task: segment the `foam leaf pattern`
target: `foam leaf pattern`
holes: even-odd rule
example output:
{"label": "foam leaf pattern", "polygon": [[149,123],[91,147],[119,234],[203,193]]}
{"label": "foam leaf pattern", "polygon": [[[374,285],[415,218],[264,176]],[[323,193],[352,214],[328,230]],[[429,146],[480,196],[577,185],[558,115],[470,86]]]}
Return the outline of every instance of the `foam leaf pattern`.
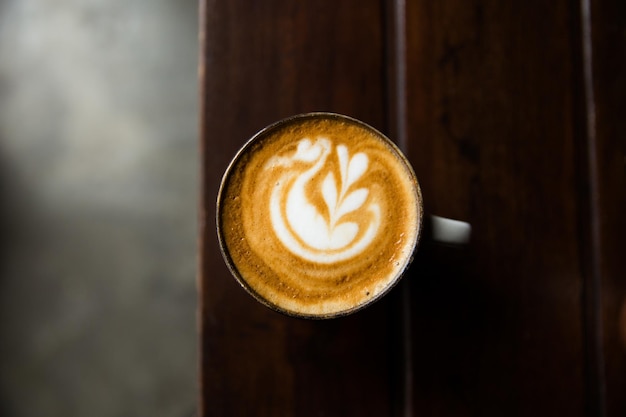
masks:
{"label": "foam leaf pattern", "polygon": [[332,213],[334,213],[336,209],[337,199],[337,191],[336,187],[335,178],[332,172],[329,172],[325,178],[322,184],[322,194],[325,202],[328,208],[330,214],[332,219]]}
{"label": "foam leaf pattern", "polygon": [[344,198],[341,203],[339,207],[335,213],[335,220],[337,221],[346,214],[356,210],[362,206],[365,202],[369,194],[369,190],[365,188],[361,188],[354,191]]}
{"label": "foam leaf pattern", "polygon": [[[279,240],[293,253],[305,259],[326,264],[342,261],[355,256],[372,243],[378,233],[381,222],[381,212],[379,204],[374,200],[364,207],[372,197],[369,188],[356,186],[367,170],[369,164],[368,155],[357,151],[351,158],[347,146],[340,144],[333,148],[331,141],[319,136],[315,141],[305,138],[299,143],[296,152],[290,155],[276,155],[268,165],[268,170],[279,166],[284,172],[273,188],[270,200],[270,210],[272,226]],[[322,210],[313,203],[307,193],[312,191],[320,193],[327,210]],[[343,216],[358,209],[366,210],[367,215],[359,219],[342,221]],[[319,175],[324,176],[316,191],[311,190],[310,185],[316,184],[314,179]],[[334,150],[336,152],[338,167],[327,163]],[[302,164],[292,164],[297,161],[309,164],[302,169]]]}
{"label": "foam leaf pattern", "polygon": [[341,178],[341,189],[338,194],[334,174],[329,171],[322,184],[322,194],[328,209],[329,217],[329,231],[336,227],[340,219],[346,214],[356,210],[364,204],[369,194],[369,190],[365,188],[360,188],[348,194],[350,188],[357,180],[361,178],[368,168],[369,162],[367,155],[363,153],[357,153],[350,158],[348,152],[346,145],[337,145],[336,150],[338,159]]}
{"label": "foam leaf pattern", "polygon": [[345,187],[348,188],[364,174],[368,167],[368,160],[367,156],[363,153],[356,153],[350,160],[348,171],[347,179]]}
{"label": "foam leaf pattern", "polygon": [[338,156],[341,180],[342,185],[347,183],[348,167],[349,161],[348,150],[345,145],[339,145],[336,148],[337,156]]}

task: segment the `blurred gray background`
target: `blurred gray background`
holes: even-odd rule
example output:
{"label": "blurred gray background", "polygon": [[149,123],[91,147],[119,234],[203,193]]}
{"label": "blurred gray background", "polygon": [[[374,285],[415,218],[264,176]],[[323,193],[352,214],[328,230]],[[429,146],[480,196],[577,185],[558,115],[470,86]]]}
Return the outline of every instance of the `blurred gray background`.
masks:
{"label": "blurred gray background", "polygon": [[198,185],[197,123],[197,0],[0,0],[0,416],[194,416],[197,398],[196,271],[196,213]]}

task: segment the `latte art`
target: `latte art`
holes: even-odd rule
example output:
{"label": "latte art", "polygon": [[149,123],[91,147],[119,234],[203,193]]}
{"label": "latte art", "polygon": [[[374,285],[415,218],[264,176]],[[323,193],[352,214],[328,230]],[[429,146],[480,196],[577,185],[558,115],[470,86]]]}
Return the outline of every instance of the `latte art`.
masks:
{"label": "latte art", "polygon": [[[270,204],[271,221],[275,233],[286,249],[306,260],[326,264],[342,261],[358,255],[372,242],[379,230],[380,222],[380,206],[374,201],[363,207],[370,194],[367,187],[354,189],[353,185],[362,177],[368,167],[368,157],[363,153],[356,153],[350,159],[346,145],[339,145],[335,148],[339,169],[339,186],[328,161],[333,149],[331,141],[325,138],[319,138],[314,142],[308,139],[303,139],[298,143],[297,150],[291,157],[275,157],[270,160],[266,169],[273,170],[279,167],[285,168],[271,195]],[[321,184],[312,192],[321,194],[325,206],[322,210],[314,205],[306,194],[306,189],[321,172],[327,172]],[[370,214],[362,213],[359,217],[369,224],[362,224],[352,221],[342,221],[346,215],[359,210],[366,210]],[[301,172],[294,167],[299,161],[312,164],[309,168]]]}
{"label": "latte art", "polygon": [[376,130],[353,119],[333,114],[314,114],[292,117],[260,132],[238,153],[225,174],[218,197],[218,235],[227,264],[241,285],[258,300],[284,313],[307,317],[329,317],[352,312],[377,299],[392,287],[411,261],[421,228],[421,195],[411,167],[396,147]]}

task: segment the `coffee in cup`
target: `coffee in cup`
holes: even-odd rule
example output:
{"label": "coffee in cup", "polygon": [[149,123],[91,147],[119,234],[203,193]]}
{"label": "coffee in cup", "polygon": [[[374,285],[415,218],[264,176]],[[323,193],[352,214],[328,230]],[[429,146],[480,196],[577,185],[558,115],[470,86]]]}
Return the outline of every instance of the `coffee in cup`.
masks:
{"label": "coffee in cup", "polygon": [[236,155],[224,174],[217,200],[217,222],[218,236],[224,259],[237,281],[255,298],[270,307],[288,315],[309,318],[331,318],[352,313],[379,299],[395,285],[412,260],[422,228],[423,209],[420,188],[410,164],[398,148],[380,132],[363,122],[334,113],[309,113],[288,118],[265,128],[248,141]]}

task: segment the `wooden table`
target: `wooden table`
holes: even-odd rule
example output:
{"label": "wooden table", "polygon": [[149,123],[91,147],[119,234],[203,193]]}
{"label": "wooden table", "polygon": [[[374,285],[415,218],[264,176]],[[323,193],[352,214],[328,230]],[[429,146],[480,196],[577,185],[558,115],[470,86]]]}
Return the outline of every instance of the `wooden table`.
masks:
{"label": "wooden table", "polygon": [[[295,1],[201,0],[201,57],[200,61],[202,186],[200,252],[201,416],[626,416],[626,244],[626,1],[608,0],[499,2],[479,0],[407,1],[337,0]],[[471,243],[464,249],[423,245],[403,283],[375,305],[350,317],[328,321],[306,321],[283,316],[260,305],[237,285],[220,257],[215,230],[215,200],[222,173],[238,148],[257,130],[280,118],[307,111],[333,111],[356,117],[387,133],[406,152],[420,180],[428,212],[469,221],[474,228]]]}

